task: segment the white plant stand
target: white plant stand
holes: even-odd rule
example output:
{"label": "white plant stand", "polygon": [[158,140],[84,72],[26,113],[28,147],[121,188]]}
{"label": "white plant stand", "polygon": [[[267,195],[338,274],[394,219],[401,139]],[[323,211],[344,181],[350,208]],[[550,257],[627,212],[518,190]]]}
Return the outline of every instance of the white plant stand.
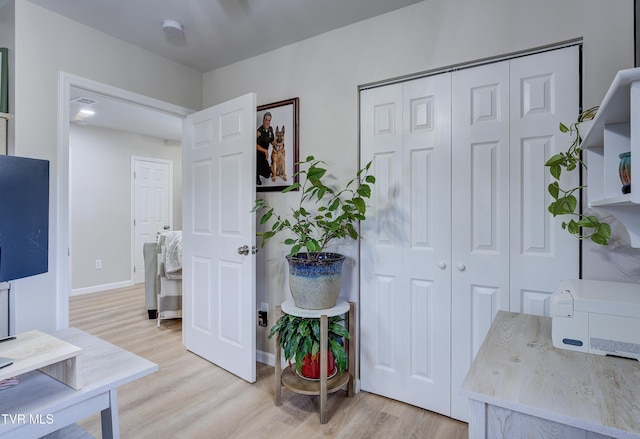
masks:
{"label": "white plant stand", "polygon": [[281,361],[282,350],[279,345],[279,335],[276,336],[275,381],[275,406],[282,405],[282,385],[292,391],[300,394],[320,396],[320,420],[321,424],[327,423],[327,394],[336,392],[347,385],[347,397],[352,397],[354,393],[354,379],[353,372],[355,364],[354,350],[352,340],[345,340],[345,346],[348,357],[348,363],[347,370],[342,373],[338,372],[334,377],[327,378],[328,323],[328,318],[345,314],[345,325],[353,340],[355,322],[353,317],[355,306],[354,302],[347,302],[343,300],[339,300],[334,308],[319,310],[311,310],[299,308],[294,305],[293,301],[289,300],[276,307],[276,315],[280,317],[283,313],[299,317],[320,319],[321,336],[320,351],[320,379],[316,382],[299,377],[290,367],[282,368]]}

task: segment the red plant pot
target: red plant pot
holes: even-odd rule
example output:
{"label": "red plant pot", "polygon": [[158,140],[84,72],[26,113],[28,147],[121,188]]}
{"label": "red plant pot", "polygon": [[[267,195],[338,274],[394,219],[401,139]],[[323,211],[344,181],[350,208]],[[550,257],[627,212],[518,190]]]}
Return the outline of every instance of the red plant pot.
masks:
{"label": "red plant pot", "polygon": [[[320,354],[316,354],[315,359],[312,358],[311,354],[307,354],[303,359],[302,363],[301,374],[304,377],[311,379],[320,379]],[[329,377],[333,375],[336,371],[336,366],[335,362],[334,357],[331,351],[329,349],[327,357],[327,376]]]}

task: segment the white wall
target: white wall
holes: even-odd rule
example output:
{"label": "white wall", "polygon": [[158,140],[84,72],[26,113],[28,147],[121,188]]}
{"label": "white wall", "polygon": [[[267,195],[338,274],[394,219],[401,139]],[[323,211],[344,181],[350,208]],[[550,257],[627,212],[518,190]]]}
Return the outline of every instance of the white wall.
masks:
{"label": "white wall", "polygon": [[66,165],[58,161],[58,93],[60,72],[66,72],[187,108],[201,109],[201,73],[155,55],[34,5],[25,0],[15,0],[15,154],[51,160],[51,172],[49,266],[49,273],[14,282],[16,301],[16,331],[20,332],[35,328],[48,331],[68,325],[66,304],[69,286],[58,271],[60,266],[58,258],[65,254],[58,239],[62,225],[59,220],[67,206],[61,204],[65,194],[58,193],[60,169]]}
{"label": "white wall", "polygon": [[[176,230],[181,229],[182,151],[180,145],[167,145],[163,139],[103,128],[87,126],[78,127],[72,124],[69,139],[71,188],[70,192],[71,216],[72,294],[83,290],[92,292],[111,288],[115,284],[128,283],[133,284],[131,277],[131,217],[131,156],[162,159],[173,161],[173,191],[174,195],[173,224]],[[95,259],[102,259],[102,270],[95,269]]]}
{"label": "white wall", "polygon": [[[15,100],[13,83],[15,75],[15,70],[14,66],[15,62],[15,30],[13,18],[15,14],[15,5],[12,0],[0,7],[0,47],[9,49],[9,105],[9,111],[12,112]],[[7,139],[8,153],[13,154],[14,136],[14,129],[15,123],[13,119],[7,123]]]}
{"label": "white wall", "polygon": [[[618,69],[633,67],[633,0],[606,2],[596,0],[542,0],[533,2],[522,0],[429,0],[322,35],[204,74],[203,103],[205,107],[251,91],[257,92],[259,105],[295,97],[300,97],[300,157],[312,154],[327,161],[338,177],[346,180],[356,171],[358,160],[358,89],[360,85],[530,49],[579,38],[584,40],[583,76],[584,105],[598,105]],[[275,244],[258,254],[259,273],[267,281],[258,285],[258,303],[266,302],[270,304],[272,322],[274,307],[287,297],[285,249]],[[267,193],[266,198],[275,206],[293,205],[296,194]],[[356,288],[357,266],[352,262],[349,284]],[[266,339],[259,334],[258,346],[266,346]],[[351,291],[349,299],[357,299],[358,291]],[[347,253],[358,254],[353,248]]]}

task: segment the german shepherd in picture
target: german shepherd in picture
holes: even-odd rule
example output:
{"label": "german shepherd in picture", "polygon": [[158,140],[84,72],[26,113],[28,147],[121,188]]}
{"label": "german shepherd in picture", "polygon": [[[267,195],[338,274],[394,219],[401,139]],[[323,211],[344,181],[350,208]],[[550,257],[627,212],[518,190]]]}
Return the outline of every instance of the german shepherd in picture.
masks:
{"label": "german shepherd in picture", "polygon": [[271,166],[271,178],[275,183],[276,176],[280,176],[285,182],[287,179],[286,175],[285,150],[284,137],[285,131],[285,127],[283,126],[281,131],[278,126],[276,128],[275,137],[272,143]]}

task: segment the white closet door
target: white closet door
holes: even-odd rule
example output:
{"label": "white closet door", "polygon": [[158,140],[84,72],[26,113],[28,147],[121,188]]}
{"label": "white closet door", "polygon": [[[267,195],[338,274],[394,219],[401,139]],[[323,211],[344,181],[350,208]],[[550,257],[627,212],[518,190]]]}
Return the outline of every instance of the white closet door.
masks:
{"label": "white closet door", "polygon": [[[510,200],[511,236],[511,256],[510,307],[511,311],[550,316],[550,296],[557,287],[562,279],[579,277],[579,245],[575,238],[561,228],[562,218],[555,219],[546,210],[551,200],[546,187],[552,182],[548,169],[544,165],[547,159],[558,152],[567,148],[571,141],[568,135],[560,133],[558,124],[563,121],[567,126],[575,120],[579,112],[579,47],[571,47],[512,60],[510,64],[511,104],[511,157],[510,186],[519,190],[512,190]],[[577,175],[565,175],[566,187],[577,187],[579,179]]]}
{"label": "white closet door", "polygon": [[362,92],[361,104],[362,144],[361,156],[364,163],[374,157],[373,172],[377,179],[372,199],[370,220],[363,224],[364,239],[361,256],[361,333],[362,389],[396,399],[443,414],[449,415],[450,375],[450,202],[450,74],[445,74]]}
{"label": "white closet door", "polygon": [[452,79],[452,230],[452,376],[451,386],[452,400],[452,417],[465,420],[468,415],[468,401],[459,396],[459,389],[497,311],[509,310],[509,61],[454,72]]}
{"label": "white closet door", "polygon": [[[363,225],[364,239],[361,249],[361,388],[463,420],[468,419],[468,400],[459,395],[460,386],[498,310],[548,314],[548,297],[563,278],[578,277],[578,241],[567,234],[547,212],[549,177],[543,162],[566,144],[569,136],[559,136],[558,122],[572,123],[578,113],[578,47],[572,47],[361,92],[361,155],[364,163],[375,155],[374,172],[377,178],[369,219]],[[430,117],[434,119],[434,129],[428,128]],[[450,366],[449,375],[439,367]],[[443,390],[446,378],[451,386]]]}

